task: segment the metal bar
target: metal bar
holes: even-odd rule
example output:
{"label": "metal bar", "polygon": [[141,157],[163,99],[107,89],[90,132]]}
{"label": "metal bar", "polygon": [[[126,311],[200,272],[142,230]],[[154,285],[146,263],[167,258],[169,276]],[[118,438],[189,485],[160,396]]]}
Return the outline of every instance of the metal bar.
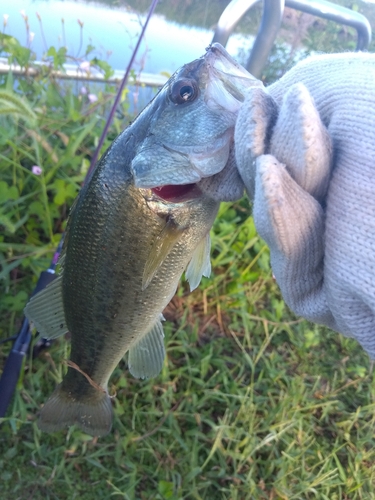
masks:
{"label": "metal bar", "polygon": [[246,68],[251,74],[258,78],[261,78],[262,70],[266,62],[275,40],[281,24],[284,10],[284,0],[264,0],[263,5],[263,12],[260,27],[255,40],[247,63]]}
{"label": "metal bar", "polygon": [[[284,7],[284,0],[264,0],[262,19],[260,27],[257,35],[248,61],[246,66],[249,72],[256,77],[260,76],[281,24]],[[261,0],[233,0],[225,9],[219,19],[212,43],[217,42],[224,46],[226,45],[230,35],[237,24],[246,12]]]}
{"label": "metal bar", "polygon": [[252,7],[256,4],[262,0],[232,0],[227,6],[222,13],[217,24],[212,43],[218,42],[225,47],[228,41],[229,37],[232,33],[234,29],[245,13]]}
{"label": "metal bar", "polygon": [[367,49],[371,41],[371,27],[369,22],[365,16],[357,12],[332,3],[325,0],[286,0],[286,6],[320,17],[334,21],[341,24],[347,25],[356,29],[358,37],[356,51],[367,50]]}
{"label": "metal bar", "polygon": [[[118,83],[122,81],[125,72],[119,70],[115,70],[111,78],[104,78],[104,75],[94,68],[92,68],[88,71],[83,71],[77,66],[70,64],[66,64],[64,67],[64,71],[51,70],[51,74],[57,78],[62,79],[88,81],[106,83]],[[38,75],[42,71],[37,67],[48,66],[47,64],[40,61],[34,61],[33,66],[26,69],[18,65],[13,64],[9,65],[7,59],[8,58],[0,58],[0,74],[7,74],[10,70],[15,75],[26,75],[34,76]],[[135,80],[131,81],[129,85],[142,85],[152,87],[160,87],[164,85],[168,79],[166,76],[162,75],[147,73],[142,73],[136,76]]]}
{"label": "metal bar", "polygon": [[[367,50],[371,40],[371,27],[366,17],[359,13],[324,0],[285,0],[285,6],[340,23],[355,28],[358,36],[356,50]],[[247,68],[254,76],[259,77],[263,68],[266,63],[267,58],[275,39],[280,23],[279,16],[283,14],[284,0],[264,0],[263,14],[260,28],[257,35],[247,64]],[[213,38],[212,43],[217,42],[225,47],[232,32],[245,13],[252,7],[261,1],[259,0],[233,0],[224,10],[218,22]]]}

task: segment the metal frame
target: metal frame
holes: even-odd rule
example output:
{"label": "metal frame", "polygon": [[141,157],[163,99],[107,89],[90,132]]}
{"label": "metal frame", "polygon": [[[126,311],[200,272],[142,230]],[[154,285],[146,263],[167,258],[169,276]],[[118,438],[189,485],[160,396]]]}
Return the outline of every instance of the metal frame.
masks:
{"label": "metal frame", "polygon": [[[90,71],[84,71],[80,69],[78,65],[70,64],[63,64],[64,71],[50,69],[52,75],[60,79],[88,81],[103,83],[117,83],[121,82],[124,76],[124,70],[114,70],[113,76],[109,78],[105,78],[103,74],[94,68],[90,68]],[[40,61],[34,61],[33,66],[28,68],[22,67],[16,64],[9,64],[7,58],[0,57],[0,74],[8,74],[10,70],[15,76],[28,74],[30,76],[34,76],[42,71],[43,66],[49,67],[47,63]],[[143,72],[138,75],[128,85],[143,85],[147,87],[162,87],[168,79],[166,76],[159,74],[154,74]]]}
{"label": "metal frame", "polygon": [[[366,17],[359,13],[324,0],[284,0],[270,0],[264,0],[261,24],[248,61],[246,67],[250,73],[256,77],[260,76],[281,24],[282,17],[285,6],[355,28],[358,36],[356,50],[367,50],[371,40],[371,26]],[[233,0],[223,12],[218,22],[212,42],[217,42],[225,46],[236,25],[247,11],[262,0]]]}

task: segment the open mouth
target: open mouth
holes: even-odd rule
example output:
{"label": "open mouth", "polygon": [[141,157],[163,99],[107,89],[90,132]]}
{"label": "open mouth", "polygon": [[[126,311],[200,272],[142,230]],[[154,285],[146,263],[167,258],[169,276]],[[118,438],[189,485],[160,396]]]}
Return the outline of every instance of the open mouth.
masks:
{"label": "open mouth", "polygon": [[167,185],[159,187],[152,188],[151,190],[157,197],[169,202],[177,203],[189,200],[197,197],[200,193],[200,191],[196,184],[187,184],[185,185]]}

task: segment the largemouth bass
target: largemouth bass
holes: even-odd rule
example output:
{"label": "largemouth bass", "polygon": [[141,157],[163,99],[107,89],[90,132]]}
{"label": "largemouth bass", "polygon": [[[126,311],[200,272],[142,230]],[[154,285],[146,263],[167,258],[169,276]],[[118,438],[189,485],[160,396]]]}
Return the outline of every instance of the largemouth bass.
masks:
{"label": "largemouth bass", "polygon": [[222,170],[227,164],[236,115],[243,99],[243,89],[256,81],[232,59],[221,46],[214,44],[203,57],[184,66],[175,73],[153,100],[136,119],[113,143],[100,160],[79,194],[69,217],[59,276],[45,289],[31,299],[25,309],[25,314],[43,336],[52,339],[69,331],[71,335],[71,355],[66,375],[41,411],[39,426],[44,431],[54,431],[75,423],[86,433],[98,436],[108,434],[112,424],[112,405],[107,389],[110,376],[122,357],[128,352],[128,367],[133,376],[143,378],[156,376],[161,370],[165,355],[161,313],[174,294],[184,269],[192,289],[198,285],[202,275],[210,275],[210,245],[209,232],[218,209],[218,203],[204,194],[199,187],[199,181]]}

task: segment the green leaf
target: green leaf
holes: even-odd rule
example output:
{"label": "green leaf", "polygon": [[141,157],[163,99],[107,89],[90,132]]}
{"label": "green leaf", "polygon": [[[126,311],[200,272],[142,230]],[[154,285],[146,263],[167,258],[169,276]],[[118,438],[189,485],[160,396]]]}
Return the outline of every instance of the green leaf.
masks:
{"label": "green leaf", "polygon": [[45,208],[42,202],[40,201],[34,201],[29,205],[28,212],[29,214],[33,214],[37,215],[40,219],[43,219],[45,216]]}
{"label": "green leaf", "polygon": [[53,200],[55,204],[59,206],[63,204],[68,200],[76,197],[78,190],[77,186],[73,183],[67,182],[61,179],[56,179],[52,186],[56,193]]}
{"label": "green leaf", "polygon": [[4,214],[1,214],[0,212],[0,227],[1,225],[3,226],[7,229],[6,230],[13,234],[15,233],[16,229],[14,225],[11,221],[9,217]]}
{"label": "green leaf", "polygon": [[173,488],[173,483],[171,482],[161,480],[158,484],[158,492],[164,497],[162,498],[168,499],[172,498],[174,493]]}
{"label": "green leaf", "polygon": [[21,258],[11,262],[10,264],[4,265],[0,273],[0,280],[3,279],[8,276],[8,275],[13,269],[17,267],[21,264],[23,259]]}
{"label": "green leaf", "polygon": [[9,296],[9,295],[4,298],[3,303],[6,304],[8,309],[12,311],[22,311],[26,304],[28,300],[28,295],[25,290],[21,290],[14,296]]}
{"label": "green leaf", "polygon": [[104,74],[104,78],[107,79],[111,77],[114,73],[114,71],[110,65],[105,61],[99,59],[95,57],[91,60],[91,64],[94,66],[96,66],[102,70]]}
{"label": "green leaf", "polygon": [[86,56],[90,53],[95,50],[95,46],[91,45],[93,44],[88,44],[88,45],[85,52],[85,56]]}
{"label": "green leaf", "polygon": [[8,200],[15,200],[19,197],[19,193],[17,187],[15,186],[8,186],[8,184],[4,181],[0,181],[0,202],[3,203],[7,201]]}
{"label": "green leaf", "polygon": [[22,67],[27,66],[30,62],[32,53],[30,49],[22,46],[17,39],[4,33],[0,33],[0,52],[5,52],[9,54],[9,62],[11,63],[15,61]]}
{"label": "green leaf", "polygon": [[66,61],[67,51],[66,47],[60,47],[57,51],[55,47],[51,46],[48,50],[47,52],[47,56],[53,57],[53,61],[54,69],[63,69],[63,65],[64,65]]}

